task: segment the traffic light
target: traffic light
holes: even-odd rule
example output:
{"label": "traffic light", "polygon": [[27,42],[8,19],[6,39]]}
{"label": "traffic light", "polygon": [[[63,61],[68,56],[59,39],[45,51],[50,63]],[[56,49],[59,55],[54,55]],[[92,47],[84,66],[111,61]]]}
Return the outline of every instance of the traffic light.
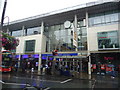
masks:
{"label": "traffic light", "polygon": [[53,50],[55,51],[52,51],[53,56],[54,56],[58,55],[57,51],[58,53],[58,50]]}

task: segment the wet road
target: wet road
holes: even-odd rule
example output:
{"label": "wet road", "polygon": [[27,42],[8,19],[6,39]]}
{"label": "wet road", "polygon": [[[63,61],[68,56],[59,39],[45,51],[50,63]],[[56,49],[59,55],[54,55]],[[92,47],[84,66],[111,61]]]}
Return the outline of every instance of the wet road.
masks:
{"label": "wet road", "polygon": [[44,90],[52,90],[54,88],[55,90],[55,88],[57,89],[59,88],[62,89],[60,88],[64,89],[73,88],[73,89],[77,88],[81,89],[80,88],[84,89],[82,88],[92,88],[90,89],[99,88],[118,88],[118,83],[116,82],[104,82],[106,81],[102,82],[100,80],[100,82],[96,80],[81,79],[77,79],[69,77],[48,76],[41,76],[29,74],[19,73],[20,74],[7,73],[3,73],[2,76],[2,81],[1,79],[0,83],[2,83],[2,87],[3,89],[6,88],[12,88],[11,90],[13,90],[13,88],[17,89],[18,90],[18,89],[22,90],[26,87],[30,89],[31,90],[38,90],[36,89],[40,90],[41,87]]}

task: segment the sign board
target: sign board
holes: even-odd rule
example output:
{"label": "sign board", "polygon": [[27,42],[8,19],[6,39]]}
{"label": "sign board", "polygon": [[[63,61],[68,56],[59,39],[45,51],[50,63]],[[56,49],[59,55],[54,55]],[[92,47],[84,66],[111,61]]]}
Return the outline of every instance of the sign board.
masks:
{"label": "sign board", "polygon": [[78,43],[77,40],[78,42],[77,38],[78,40],[77,33],[77,16],[75,14],[75,17],[73,29],[73,45],[77,47],[78,47]]}

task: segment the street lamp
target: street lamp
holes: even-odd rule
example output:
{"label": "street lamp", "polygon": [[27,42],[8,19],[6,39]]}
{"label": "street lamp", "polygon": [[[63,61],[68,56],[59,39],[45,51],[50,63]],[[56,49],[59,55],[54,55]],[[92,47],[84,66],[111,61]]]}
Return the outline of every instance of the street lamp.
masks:
{"label": "street lamp", "polygon": [[[1,21],[0,29],[0,33],[2,32],[3,23],[4,19],[5,12],[7,3],[7,0],[5,0],[3,9]],[[2,43],[0,41],[0,47],[2,47]],[[0,53],[0,60],[1,60],[2,55]],[[1,52],[2,48],[0,48],[0,52]],[[0,39],[2,35],[0,34],[0,35]]]}
{"label": "street lamp", "polygon": [[2,30],[4,19],[6,9],[7,1],[8,0],[5,0],[3,9],[1,21],[0,30]]}
{"label": "street lamp", "polygon": [[[8,18],[7,26],[8,26],[10,25],[9,24],[9,20],[10,20],[8,16],[5,16],[4,19]],[[9,35],[9,31],[8,27],[7,28],[7,32]]]}

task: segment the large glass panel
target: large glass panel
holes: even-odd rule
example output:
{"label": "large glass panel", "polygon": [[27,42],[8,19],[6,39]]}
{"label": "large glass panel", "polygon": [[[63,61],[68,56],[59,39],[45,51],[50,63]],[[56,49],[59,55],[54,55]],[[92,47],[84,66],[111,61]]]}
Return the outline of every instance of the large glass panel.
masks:
{"label": "large glass panel", "polygon": [[87,35],[87,31],[86,27],[82,27],[82,36],[86,36]]}
{"label": "large glass panel", "polygon": [[57,40],[59,40],[60,37],[59,30],[58,31],[54,31],[54,34]]}
{"label": "large glass panel", "polygon": [[[49,36],[48,34],[49,39],[48,37],[48,44],[50,44],[46,46],[49,46],[46,48],[50,49],[48,51],[50,52],[55,49],[58,49],[60,51],[75,51],[75,46],[73,46],[73,32],[72,34],[73,30],[73,23],[71,27],[72,28],[66,29],[64,28],[63,24],[60,25],[50,26],[47,31],[48,31]],[[81,24],[81,26],[80,28],[77,29],[78,33],[78,34],[83,35],[81,36],[86,36],[87,35],[86,32],[87,34],[86,29],[85,27],[82,27],[83,26],[82,23],[82,20],[81,23],[78,24]],[[82,34],[80,34],[80,31],[79,30],[83,31],[82,32]]]}
{"label": "large glass panel", "polygon": [[78,49],[79,51],[83,50],[87,50],[87,37],[85,36],[80,37],[82,36],[78,37]]}
{"label": "large glass panel", "polygon": [[98,35],[98,48],[100,49],[104,49],[107,48],[105,49],[110,48],[119,48],[119,45],[118,41],[119,43],[118,38],[118,32],[116,31],[112,31],[108,32],[99,32]]}
{"label": "large glass panel", "polygon": [[101,20],[101,24],[105,24],[105,16],[100,16]]}
{"label": "large glass panel", "polygon": [[32,28],[28,28],[27,31],[27,35],[29,35],[40,34],[41,30],[41,27],[36,27]]}
{"label": "large glass panel", "polygon": [[111,18],[110,17],[112,16],[108,15],[105,15],[105,21],[106,23],[110,23],[111,22]]}
{"label": "large glass panel", "polygon": [[71,35],[72,30],[70,29],[68,29],[68,35]]}
{"label": "large glass panel", "polygon": [[94,20],[94,24],[100,24],[101,22],[101,17],[99,16],[97,17],[95,17]]}
{"label": "large glass panel", "polygon": [[65,36],[66,34],[66,30],[60,30],[61,34],[61,36]]}
{"label": "large glass panel", "polygon": [[115,14],[111,14],[111,22],[118,21],[119,20],[118,17],[118,13],[113,13]]}
{"label": "large glass panel", "polygon": [[100,13],[100,14],[89,15],[89,26],[101,25],[106,24],[115,23],[119,21],[119,20],[118,16],[119,12],[115,12],[111,11],[111,12]]}
{"label": "large glass panel", "polygon": [[94,17],[90,17],[89,20],[89,26],[93,26],[94,24]]}
{"label": "large glass panel", "polygon": [[12,36],[18,37],[23,35],[23,30],[19,30],[15,31],[12,31]]}
{"label": "large glass panel", "polygon": [[34,52],[35,48],[35,40],[27,40],[25,43],[25,52]]}

